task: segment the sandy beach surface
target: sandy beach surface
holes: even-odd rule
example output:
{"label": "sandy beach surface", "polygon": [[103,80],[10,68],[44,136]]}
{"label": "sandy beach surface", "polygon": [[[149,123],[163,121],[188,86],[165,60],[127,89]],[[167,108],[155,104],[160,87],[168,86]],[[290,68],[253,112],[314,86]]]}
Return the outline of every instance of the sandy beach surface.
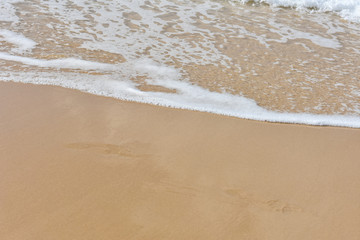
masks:
{"label": "sandy beach surface", "polygon": [[360,129],[321,127],[257,122],[198,112],[172,109],[105,98],[57,87],[0,82],[0,239],[4,240],[137,239],[193,239],[280,240],[333,239],[360,240]]}

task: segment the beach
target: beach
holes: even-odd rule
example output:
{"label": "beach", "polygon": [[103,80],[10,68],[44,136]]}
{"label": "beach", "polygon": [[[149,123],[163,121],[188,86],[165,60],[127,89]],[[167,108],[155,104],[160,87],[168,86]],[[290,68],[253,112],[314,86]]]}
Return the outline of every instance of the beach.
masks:
{"label": "beach", "polygon": [[174,109],[98,96],[53,86],[44,86],[0,81],[0,238],[5,240],[74,239],[274,239],[299,239],[356,240],[360,238],[360,160],[360,129],[325,127],[260,122],[194,111]]}
{"label": "beach", "polygon": [[175,0],[96,0],[0,0],[0,240],[116,240],[120,239],[273,240],[360,240],[360,235],[360,30],[360,1],[346,0]]}

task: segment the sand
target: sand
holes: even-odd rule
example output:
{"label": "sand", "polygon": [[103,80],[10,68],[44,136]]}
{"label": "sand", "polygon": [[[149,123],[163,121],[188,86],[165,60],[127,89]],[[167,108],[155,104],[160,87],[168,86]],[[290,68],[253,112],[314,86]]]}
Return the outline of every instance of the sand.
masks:
{"label": "sand", "polygon": [[277,240],[334,239],[360,240],[360,130],[356,129],[265,123],[191,111],[171,109],[148,105],[121,101],[57,87],[28,85],[16,83],[0,83],[0,239],[6,240],[77,239],[207,239],[260,239]]}

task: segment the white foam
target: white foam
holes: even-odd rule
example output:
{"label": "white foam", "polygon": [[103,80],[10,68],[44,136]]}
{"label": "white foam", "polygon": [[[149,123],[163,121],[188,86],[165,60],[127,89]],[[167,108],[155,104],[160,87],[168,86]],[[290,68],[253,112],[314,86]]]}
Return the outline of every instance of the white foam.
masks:
{"label": "white foam", "polygon": [[272,122],[292,123],[314,125],[324,125],[360,128],[360,117],[356,116],[334,115],[319,115],[303,113],[282,113],[270,111],[258,106],[254,100],[246,98],[242,96],[225,93],[212,92],[185,81],[180,81],[182,76],[179,71],[173,68],[158,64],[150,60],[141,60],[134,65],[122,64],[122,68],[133,68],[129,70],[149,77],[148,83],[176,90],[176,93],[158,92],[147,92],[139,90],[134,82],[127,80],[122,73],[102,76],[85,76],[72,73],[62,73],[58,75],[54,75],[54,73],[26,73],[0,72],[0,80],[7,81],[14,81],[38,84],[56,85],[79,90],[99,95],[117,98],[123,100],[152,104],[175,108],[186,109],[207,112],[248,119]]}
{"label": "white foam", "polygon": [[272,27],[276,28],[275,29],[269,28],[269,31],[279,34],[282,38],[278,40],[276,39],[272,39],[269,41],[279,42],[284,43],[291,39],[307,39],[311,41],[312,43],[322,47],[337,49],[341,48],[342,44],[333,36],[332,38],[327,38],[311,33],[300,31],[285,25],[276,22],[275,19],[269,19],[268,21]]}
{"label": "white foam", "polygon": [[13,52],[20,54],[22,54],[26,52],[29,52],[38,44],[32,40],[28,38],[27,38],[21,34],[16,33],[5,29],[1,29],[0,32],[0,39],[1,41],[1,37],[4,41],[6,41],[17,46],[17,47],[12,49]]}
{"label": "white foam", "polygon": [[11,55],[4,52],[0,52],[0,59],[11,61],[19,62],[26,65],[35,66],[45,68],[68,69],[94,70],[112,71],[116,70],[116,65],[96,62],[89,61],[73,58],[66,58],[50,60],[38,59],[27,57]]}
{"label": "white foam", "polygon": [[338,14],[342,17],[347,20],[356,22],[360,22],[360,0],[238,0],[243,3],[252,1],[262,3],[267,3],[273,6],[293,7],[302,10],[309,8],[316,8],[320,12],[334,12]]}
{"label": "white foam", "polygon": [[15,13],[16,11],[13,5],[11,4],[15,3],[22,2],[22,0],[1,0],[0,3],[0,21],[11,22],[16,22],[19,20]]}
{"label": "white foam", "polygon": [[[80,47],[92,50],[101,50],[122,55],[128,60],[137,59],[139,54],[149,49],[152,58],[160,62],[165,62],[171,60],[172,55],[185,64],[219,64],[228,65],[230,58],[221,53],[214,45],[214,33],[205,29],[200,29],[193,24],[195,18],[200,13],[210,19],[215,18],[206,13],[208,9],[221,9],[221,4],[215,3],[208,1],[193,3],[189,2],[190,8],[186,10],[180,4],[167,0],[162,0],[154,4],[158,11],[144,8],[144,6],[152,6],[153,4],[145,0],[131,1],[120,1],[110,0],[88,4],[88,0],[79,0],[75,3],[84,10],[69,9],[67,5],[66,1],[46,0],[41,0],[41,6],[46,6],[41,10],[45,12],[50,12],[62,21],[69,28],[65,33],[68,37],[85,40]],[[174,12],[173,8],[179,8],[175,15],[179,17],[181,21],[176,22],[176,27],[182,30],[170,37],[166,34],[162,33],[167,26],[169,22],[158,17],[160,15]],[[140,16],[140,20],[130,19],[132,23],[140,28],[135,30],[126,26],[126,22],[130,20],[122,16],[125,13],[132,13],[134,12]],[[86,26],[86,33],[83,28],[75,23],[80,19],[89,22],[88,13],[95,10],[97,14],[91,14],[96,23]],[[189,42],[182,38],[179,33],[189,33],[202,36],[203,40]],[[105,23],[109,27],[104,27]]]}

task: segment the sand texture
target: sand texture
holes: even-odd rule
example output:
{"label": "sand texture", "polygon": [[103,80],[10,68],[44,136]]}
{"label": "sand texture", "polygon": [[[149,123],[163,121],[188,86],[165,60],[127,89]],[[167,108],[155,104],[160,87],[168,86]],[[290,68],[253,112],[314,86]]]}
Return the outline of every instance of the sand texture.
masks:
{"label": "sand texture", "polygon": [[0,83],[0,240],[54,240],[168,239],[305,240],[309,239],[344,240],[360,240],[360,130],[356,129],[264,123],[183,110],[176,110],[100,97],[56,87],[6,83]]}

